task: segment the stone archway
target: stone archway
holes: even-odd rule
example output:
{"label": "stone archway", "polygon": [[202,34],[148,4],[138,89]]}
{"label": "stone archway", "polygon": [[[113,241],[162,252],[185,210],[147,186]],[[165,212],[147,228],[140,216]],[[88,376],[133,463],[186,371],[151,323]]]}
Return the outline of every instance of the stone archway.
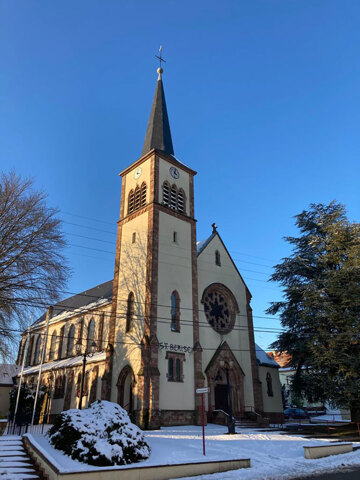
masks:
{"label": "stone archway", "polygon": [[217,350],[208,365],[205,371],[207,376],[207,382],[210,389],[208,399],[208,412],[211,420],[214,410],[223,410],[228,413],[229,406],[228,401],[227,374],[226,369],[228,368],[231,401],[233,416],[240,417],[244,414],[244,373],[242,369],[227,343],[225,341]]}
{"label": "stone archway", "polygon": [[134,397],[133,392],[135,383],[135,379],[133,371],[130,366],[126,365],[121,371],[118,378],[117,385],[117,403],[121,406],[130,414],[134,411],[133,398]]}

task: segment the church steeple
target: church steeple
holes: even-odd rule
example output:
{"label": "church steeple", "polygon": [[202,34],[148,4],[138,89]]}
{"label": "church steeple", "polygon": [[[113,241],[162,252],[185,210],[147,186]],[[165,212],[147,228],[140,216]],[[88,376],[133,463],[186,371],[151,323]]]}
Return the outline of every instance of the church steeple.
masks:
{"label": "church steeple", "polygon": [[147,128],[142,154],[142,157],[144,155],[154,148],[170,155],[174,155],[172,140],[166,105],[163,85],[161,76],[164,70],[160,67],[157,71],[159,75],[158,78],[150,115]]}

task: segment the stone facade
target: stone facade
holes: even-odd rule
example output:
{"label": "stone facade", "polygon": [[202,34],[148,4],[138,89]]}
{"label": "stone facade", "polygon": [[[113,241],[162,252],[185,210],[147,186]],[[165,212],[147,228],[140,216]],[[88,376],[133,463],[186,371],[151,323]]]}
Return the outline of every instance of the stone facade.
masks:
{"label": "stone facade", "polygon": [[[206,403],[207,416],[213,421],[220,418],[216,411],[231,411],[239,417],[253,411],[277,418],[282,412],[281,398],[278,402],[277,368],[272,368],[274,398],[267,398],[255,346],[250,293],[215,226],[209,238],[197,244],[194,199],[194,178],[196,172],[174,158],[161,77],[158,82],[145,143],[154,147],[121,172],[122,182],[121,202],[117,233],[114,280],[96,294],[96,290],[80,294],[81,300],[74,298],[55,306],[45,346],[46,319],[42,318],[33,325],[29,342],[21,341],[20,360],[26,356],[26,379],[34,382],[40,361],[40,350],[46,349],[42,381],[50,387],[45,410],[50,416],[64,408],[78,407],[82,370],[82,356],[76,357],[74,343],[82,343],[85,349],[95,340],[98,352],[88,356],[85,372],[83,407],[95,399],[101,398],[120,403],[140,426],[146,429],[158,428],[162,425],[201,424],[201,397],[195,393],[197,388],[209,387]],[[53,385],[60,375],[64,376],[63,395],[55,399]],[[69,328],[76,327],[76,334]],[[29,353],[24,353],[27,344]]]}

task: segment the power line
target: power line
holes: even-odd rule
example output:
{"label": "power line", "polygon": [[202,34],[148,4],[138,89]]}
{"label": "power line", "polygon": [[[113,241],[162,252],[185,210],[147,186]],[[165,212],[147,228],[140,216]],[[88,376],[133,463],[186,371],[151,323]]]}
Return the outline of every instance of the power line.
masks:
{"label": "power line", "polygon": [[[90,295],[85,293],[76,293],[68,291],[60,291],[64,293],[76,296],[76,295],[97,300],[111,300],[104,297],[94,295]],[[142,301],[134,300],[135,304],[146,306],[146,305],[167,308],[171,309],[173,307],[169,304],[149,303]],[[67,308],[75,310],[81,308],[86,308],[89,304],[80,307],[76,307],[69,305],[64,304],[65,300],[53,305],[53,307]],[[253,318],[265,319],[270,320],[280,320],[280,318],[275,316],[264,316],[252,315]],[[199,307],[195,309],[191,307],[181,307],[180,310],[191,311],[191,312],[195,310],[199,312],[203,312],[203,308]],[[37,302],[37,300],[35,299],[15,298],[11,298],[10,301],[19,301],[23,302],[32,301]],[[129,298],[117,298],[118,302],[122,302],[123,304],[127,304]],[[39,308],[47,308],[49,305],[41,301],[41,299],[38,299],[38,303],[41,303],[42,307]],[[239,316],[248,317],[248,314],[242,314],[238,313],[235,315]],[[38,290],[49,291],[52,289],[47,289],[42,287]],[[7,297],[0,297],[1,300],[7,300]]]}
{"label": "power line", "polygon": [[62,211],[59,213],[75,217],[82,218],[88,220],[94,221],[105,224],[114,226],[116,224],[115,220],[114,222],[109,222],[102,220],[94,218],[68,212]]}

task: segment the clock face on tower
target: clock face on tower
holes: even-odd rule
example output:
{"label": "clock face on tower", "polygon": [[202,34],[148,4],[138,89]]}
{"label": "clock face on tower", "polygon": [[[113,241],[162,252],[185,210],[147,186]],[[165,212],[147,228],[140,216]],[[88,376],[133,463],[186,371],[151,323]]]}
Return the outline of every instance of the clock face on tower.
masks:
{"label": "clock face on tower", "polygon": [[139,167],[135,170],[134,174],[134,178],[135,180],[139,178],[141,175],[142,171],[141,167]]}
{"label": "clock face on tower", "polygon": [[172,177],[176,179],[178,179],[180,176],[180,174],[177,168],[172,166],[169,170]]}
{"label": "clock face on tower", "polygon": [[212,328],[217,332],[221,334],[229,333],[233,328],[235,321],[235,308],[231,293],[227,291],[226,287],[222,288],[215,285],[210,285],[204,293],[202,301],[204,305],[204,311],[207,319]]}

